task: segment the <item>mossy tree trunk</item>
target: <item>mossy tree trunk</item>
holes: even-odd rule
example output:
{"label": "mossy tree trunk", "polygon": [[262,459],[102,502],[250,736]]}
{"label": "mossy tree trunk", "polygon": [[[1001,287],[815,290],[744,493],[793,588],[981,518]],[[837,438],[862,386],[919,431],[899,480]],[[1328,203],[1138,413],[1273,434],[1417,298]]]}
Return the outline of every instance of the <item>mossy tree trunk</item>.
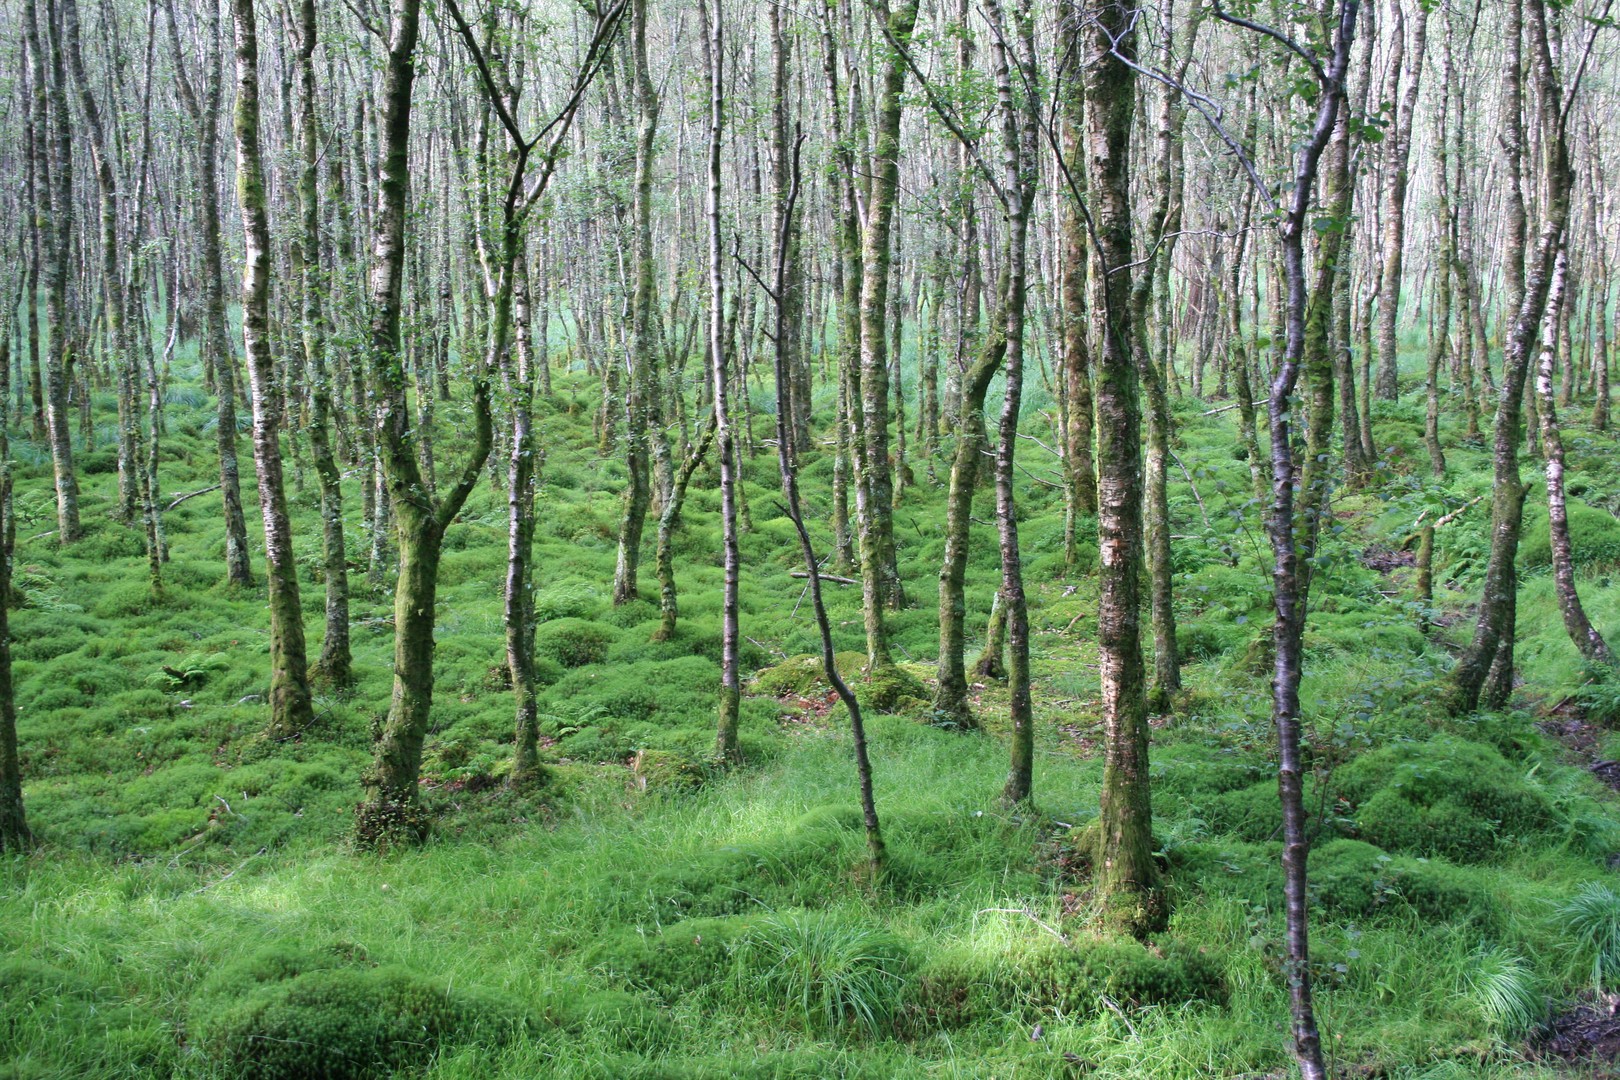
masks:
{"label": "mossy tree trunk", "polygon": [[326,683],[339,690],[351,686],[353,678],[349,633],[349,593],[340,468],[332,447],[332,390],[327,362],[326,319],[322,299],[330,281],[322,266],[319,214],[319,152],[314,55],[319,36],[315,0],[299,0],[296,57],[301,126],[299,148],[301,157],[298,190],[301,228],[297,253],[302,269],[303,306],[301,324],[306,374],[311,383],[309,436],[320,488],[325,588],[324,633],[321,652],[314,669]]}
{"label": "mossy tree trunk", "polygon": [[901,50],[908,45],[918,12],[918,0],[904,0],[894,9],[883,2],[874,15],[882,21],[889,48],[882,64],[873,143],[868,162],[869,185],[860,248],[859,347],[860,395],[858,404],[863,428],[857,448],[864,475],[865,503],[860,508],[859,542],[869,673],[892,664],[883,612],[900,608],[903,594],[897,571],[893,524],[894,486],[888,439],[889,410],[888,325],[893,222],[899,188],[900,129],[907,69]]}
{"label": "mossy tree trunk", "polygon": [[220,22],[216,4],[203,4],[201,22],[202,50],[200,90],[191,80],[172,5],[169,11],[170,40],[174,57],[178,95],[195,133],[190,143],[196,168],[196,205],[199,242],[202,325],[200,348],[205,385],[215,393],[215,436],[219,465],[221,500],[226,536],[225,548],[226,578],[230,584],[244,587],[253,583],[237,452],[236,381],[226,309],[222,231],[218,191],[218,151],[223,72]]}
{"label": "mossy tree trunk", "polygon": [[633,0],[631,15],[631,74],[637,110],[631,240],[633,284],[628,331],[630,366],[627,378],[625,442],[628,481],[624,492],[612,599],[616,606],[637,598],[641,542],[652,493],[652,450],[661,414],[657,367],[657,296],[652,238],[652,176],[656,161],[656,138],[661,105],[646,60],[646,0]]}
{"label": "mossy tree trunk", "polygon": [[[1562,92],[1545,43],[1545,13],[1542,0],[1511,0],[1508,6],[1503,145],[1512,181],[1508,192],[1508,283],[1518,302],[1505,344],[1493,438],[1493,485],[1491,539],[1481,602],[1472,640],[1451,673],[1452,708],[1471,712],[1483,697],[1492,705],[1504,704],[1511,689],[1517,584],[1515,561],[1520,537],[1525,489],[1520,475],[1518,453],[1522,408],[1528,368],[1544,312],[1568,214],[1570,181],[1567,150],[1559,117]],[[1525,149],[1522,110],[1523,96],[1519,70],[1525,12],[1528,8],[1535,51],[1533,61],[1541,88],[1538,99],[1545,110],[1543,120],[1553,125],[1544,146],[1547,200],[1534,258],[1519,287],[1514,287],[1514,246],[1522,253],[1526,226],[1523,200],[1516,197]],[[1540,100],[1551,96],[1553,105]]]}
{"label": "mossy tree trunk", "polygon": [[269,313],[270,234],[259,131],[260,118],[257,32],[253,0],[233,0],[237,81],[237,96],[234,121],[237,153],[237,186],[244,227],[244,268],[242,284],[243,333],[252,391],[254,457],[264,526],[270,623],[270,722],[265,734],[274,739],[288,739],[303,730],[314,718],[307,676],[304,629],[290,523],[282,477],[280,436],[283,420],[282,390],[271,349]]}
{"label": "mossy tree trunk", "polygon": [[1164,924],[1165,900],[1153,849],[1148,763],[1148,732],[1140,620],[1140,568],[1143,554],[1141,417],[1132,320],[1132,210],[1129,151],[1136,92],[1135,72],[1127,61],[1134,56],[1140,5],[1131,3],[1104,5],[1086,21],[1067,24],[1058,50],[1084,59],[1089,186],[1102,276],[1103,325],[1094,393],[1097,411],[1100,581],[1098,625],[1105,746],[1095,869],[1098,892],[1109,923],[1141,937]]}

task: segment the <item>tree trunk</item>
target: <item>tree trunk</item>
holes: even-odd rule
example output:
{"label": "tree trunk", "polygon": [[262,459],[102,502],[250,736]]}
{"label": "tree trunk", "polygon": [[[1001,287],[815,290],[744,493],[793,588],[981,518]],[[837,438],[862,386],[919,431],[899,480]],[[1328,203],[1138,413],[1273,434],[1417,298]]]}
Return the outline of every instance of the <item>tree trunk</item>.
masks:
{"label": "tree trunk", "polygon": [[325,628],[321,652],[314,669],[325,682],[342,691],[353,683],[349,630],[349,597],[340,469],[331,445],[332,392],[326,357],[326,320],[322,298],[331,283],[322,266],[318,192],[319,149],[314,62],[318,27],[314,0],[300,0],[297,57],[302,132],[300,138],[301,168],[298,184],[301,224],[299,253],[303,269],[302,337],[311,399],[309,434],[320,487],[320,509],[323,527],[323,565],[325,581]]}
{"label": "tree trunk", "polygon": [[378,740],[373,765],[364,778],[365,800],[356,813],[356,840],[365,848],[423,839],[429,826],[418,797],[421,754],[431,715],[436,587],[443,536],[475,485],[493,441],[486,367],[474,374],[474,441],[456,485],[443,499],[435,499],[420,471],[400,334],[411,111],[421,0],[393,0],[387,59],[383,77],[380,158],[371,286],[371,324],[372,384],[377,394],[379,442],[399,541],[399,568],[395,591],[394,683],[389,711]]}
{"label": "tree trunk", "polygon": [[283,485],[279,436],[283,418],[282,395],[270,342],[269,307],[270,234],[259,140],[259,98],[258,47],[253,0],[233,0],[236,36],[237,97],[235,115],[238,193],[244,225],[243,332],[252,390],[254,456],[264,526],[270,621],[270,720],[266,736],[280,741],[294,737],[313,721],[313,709],[307,677],[304,631],[291,529]]}
{"label": "tree trunk", "polygon": [[1377,393],[1380,399],[1394,401],[1398,395],[1397,325],[1403,269],[1405,209],[1412,133],[1425,57],[1428,7],[1419,3],[1416,10],[1411,63],[1403,67],[1405,16],[1397,5],[1390,100],[1394,101],[1403,71],[1410,73],[1388,146],[1387,171],[1382,204],[1385,215],[1384,258],[1379,288]]}
{"label": "tree trunk", "polygon": [[[1564,482],[1565,462],[1553,391],[1553,371],[1557,340],[1556,329],[1565,298],[1568,269],[1567,251],[1561,249],[1556,257],[1542,327],[1535,388],[1541,404],[1541,429],[1555,593],[1567,632],[1587,663],[1594,665],[1612,665],[1614,657],[1602,634],[1593,626],[1584,609],[1576,586]],[[1572,366],[1570,358],[1565,356],[1566,371]]]}
{"label": "tree trunk", "polygon": [[[1464,713],[1478,707],[1483,689],[1488,702],[1504,702],[1511,687],[1517,585],[1516,560],[1525,492],[1518,463],[1519,424],[1530,357],[1547,302],[1556,259],[1568,217],[1570,176],[1562,128],[1557,128],[1545,141],[1547,203],[1535,253],[1521,288],[1515,288],[1512,250],[1506,270],[1519,302],[1505,347],[1493,439],[1493,490],[1491,540],[1482,598],[1473,638],[1451,674],[1451,707]],[[1523,201],[1515,197],[1525,149],[1519,69],[1524,11],[1530,11],[1543,122],[1559,115],[1561,92],[1546,43],[1544,0],[1511,0],[1508,15],[1503,144],[1513,181],[1508,192],[1510,249],[1525,229]]]}
{"label": "tree trunk", "polygon": [[742,759],[739,740],[740,692],[738,661],[738,592],[739,554],[737,532],[738,457],[728,409],[730,376],[724,301],[724,263],[721,216],[721,165],[722,127],[725,103],[722,0],[700,0],[704,29],[704,46],[707,63],[709,105],[706,209],[709,301],[709,348],[714,397],[714,418],[720,465],[723,580],[721,682],[715,757],[728,764],[739,764]]}
{"label": "tree trunk", "polygon": [[1124,60],[1134,54],[1139,4],[1106,5],[1085,28],[1075,22],[1064,28],[1072,54],[1086,57],[1086,117],[1090,158],[1089,178],[1102,272],[1103,326],[1095,389],[1098,441],[1100,589],[1098,622],[1105,746],[1095,872],[1106,921],[1141,937],[1165,924],[1165,899],[1153,851],[1148,762],[1148,732],[1140,622],[1140,566],[1143,553],[1141,419],[1137,390],[1139,369],[1132,350],[1136,336],[1131,326],[1132,240],[1129,151],[1135,92],[1135,72]]}
{"label": "tree trunk", "polygon": [[652,177],[660,103],[647,65],[645,0],[636,0],[631,15],[632,76],[639,116],[636,137],[632,239],[633,292],[631,299],[625,439],[628,479],[624,495],[612,601],[617,605],[636,599],[641,540],[651,497],[651,449],[660,414],[656,364],[657,338],[657,302],[651,228]]}
{"label": "tree trunk", "polygon": [[888,352],[889,282],[892,253],[892,226],[899,186],[899,136],[907,69],[898,49],[908,43],[918,13],[918,0],[904,0],[893,10],[884,5],[878,16],[886,21],[885,35],[897,45],[884,60],[874,142],[869,161],[870,182],[860,256],[863,277],[860,298],[860,408],[864,430],[857,450],[864,467],[867,501],[860,515],[860,552],[870,673],[891,664],[883,611],[899,609],[903,594],[897,571],[892,510],[895,493],[888,437],[889,385]]}

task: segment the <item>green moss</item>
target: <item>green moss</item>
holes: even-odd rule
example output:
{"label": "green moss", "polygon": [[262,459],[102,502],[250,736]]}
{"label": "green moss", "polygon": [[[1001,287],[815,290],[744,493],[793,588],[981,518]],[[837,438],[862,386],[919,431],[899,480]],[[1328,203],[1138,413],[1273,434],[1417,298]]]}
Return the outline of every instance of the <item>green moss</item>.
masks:
{"label": "green moss", "polygon": [[1543,792],[1527,783],[1523,772],[1506,761],[1494,747],[1443,735],[1421,743],[1401,743],[1362,755],[1337,773],[1335,783],[1352,808],[1355,831],[1360,838],[1391,851],[1444,858],[1466,863],[1490,859],[1502,841],[1542,834],[1554,824],[1554,812]]}
{"label": "green moss", "polygon": [[1313,895],[1324,908],[1339,915],[1362,919],[1407,909],[1426,921],[1443,924],[1472,920],[1487,929],[1497,929],[1503,918],[1502,909],[1476,873],[1441,861],[1389,855],[1376,846],[1358,840],[1338,839],[1314,848],[1310,855],[1309,877]]}
{"label": "green moss", "polygon": [[851,686],[862,706],[883,713],[893,713],[927,703],[927,690],[922,681],[899,665],[889,665],[869,672]]}
{"label": "green moss", "polygon": [[577,618],[569,617],[554,620],[540,625],[536,632],[536,652],[566,668],[574,668],[600,662],[606,658],[609,646],[617,639],[618,633],[613,627]]}
{"label": "green moss", "polygon": [[400,967],[346,968],[301,971],[286,978],[257,979],[260,985],[241,996],[216,997],[194,1006],[191,1023],[198,1048],[216,1065],[245,1080],[316,1080],[388,1076],[400,1069],[425,1064],[443,1047],[471,1039],[496,1046],[526,1031],[536,1022],[526,1009],[501,994],[447,983]]}
{"label": "green moss", "polygon": [[[1567,501],[1567,513],[1570,535],[1571,557],[1576,567],[1592,569],[1611,569],[1620,565],[1620,522],[1609,512],[1596,508],[1576,499]],[[1540,571],[1550,569],[1552,562],[1550,528],[1545,508],[1527,508],[1524,530],[1519,549],[1520,565],[1528,571]]]}

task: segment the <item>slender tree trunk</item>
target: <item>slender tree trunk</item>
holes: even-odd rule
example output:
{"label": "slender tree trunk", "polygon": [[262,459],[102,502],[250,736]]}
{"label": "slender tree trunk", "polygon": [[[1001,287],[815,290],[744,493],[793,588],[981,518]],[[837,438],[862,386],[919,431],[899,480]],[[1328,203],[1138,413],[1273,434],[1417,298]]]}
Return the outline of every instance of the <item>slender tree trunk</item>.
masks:
{"label": "slender tree trunk", "polygon": [[1397,326],[1402,282],[1405,233],[1405,205],[1408,185],[1411,139],[1426,51],[1428,7],[1419,3],[1416,7],[1411,64],[1404,65],[1404,15],[1397,5],[1392,78],[1398,87],[1401,73],[1409,73],[1388,148],[1386,184],[1382,202],[1385,215],[1384,256],[1379,288],[1377,395],[1384,400],[1394,401],[1398,394]]}
{"label": "slender tree trunk", "polygon": [[226,536],[225,553],[227,582],[242,588],[253,583],[237,452],[236,380],[226,310],[222,225],[218,187],[218,149],[223,77],[218,10],[214,3],[203,4],[202,33],[204,40],[201,96],[188,78],[172,2],[168,14],[180,96],[196,134],[192,144],[197,172],[197,214],[201,264],[200,285],[203,320],[200,348],[205,384],[216,393],[215,435],[219,464],[220,488]]}
{"label": "slender tree trunk", "polygon": [[[778,408],[776,418],[778,463],[786,510],[798,534],[820,638],[823,673],[849,713],[856,761],[858,786],[868,850],[868,872],[876,880],[887,868],[887,854],[876,809],[871,767],[860,703],[837,669],[831,625],[822,594],[818,560],[804,522],[791,439],[790,419],[786,410]],[[775,277],[775,374],[779,402],[785,400],[792,375],[788,362],[792,351],[784,344],[790,336],[789,305],[784,302],[792,279],[790,242],[799,187],[799,152],[803,139],[801,134],[792,143],[786,192],[780,204],[777,235],[779,243]],[[718,131],[718,118],[712,130]]]}
{"label": "slender tree trunk", "polygon": [[303,270],[302,337],[311,398],[309,434],[320,487],[320,507],[323,529],[323,563],[325,582],[325,628],[322,647],[315,669],[322,679],[337,689],[346,689],[353,681],[349,634],[349,597],[340,469],[331,445],[332,392],[326,357],[326,319],[322,297],[330,286],[330,277],[323,271],[319,219],[318,182],[319,157],[314,60],[318,31],[315,0],[300,0],[297,60],[302,131],[300,138],[301,166],[298,187],[301,216],[300,254]]}
{"label": "slender tree trunk", "polygon": [[[3,390],[0,390],[0,508],[5,508],[0,526],[0,854],[28,850],[33,839],[27,824],[23,799],[17,731],[9,623],[14,536],[11,508],[13,482],[9,449],[9,428]],[[0,337],[0,373],[9,369],[9,332]]]}
{"label": "slender tree trunk", "polygon": [[242,287],[244,345],[252,388],[254,457],[264,526],[270,617],[270,722],[265,734],[276,740],[293,738],[313,721],[313,709],[307,677],[304,630],[290,523],[283,486],[279,437],[283,419],[283,402],[270,340],[269,305],[270,235],[260,144],[258,46],[253,0],[232,0],[236,31],[237,97],[235,115],[238,193],[243,217],[245,260]]}
{"label": "slender tree trunk", "polygon": [[633,289],[629,330],[630,362],[626,400],[626,445],[628,481],[624,494],[613,595],[615,605],[636,599],[641,540],[651,497],[653,431],[659,421],[656,363],[656,327],[657,305],[652,240],[652,173],[655,163],[655,146],[660,104],[647,64],[645,0],[637,0],[633,6],[631,44],[633,81],[638,111],[636,142],[632,236]]}
{"label": "slender tree trunk", "polygon": [[[1576,647],[1590,665],[1612,665],[1614,657],[1602,634],[1594,627],[1584,609],[1576,586],[1564,482],[1565,462],[1553,391],[1553,371],[1557,337],[1556,329],[1565,298],[1568,270],[1568,253],[1561,249],[1556,257],[1542,326],[1535,387],[1541,404],[1541,432],[1555,591],[1566,629]],[[1572,366],[1566,354],[1566,371]]]}
{"label": "slender tree trunk", "polygon": [[713,383],[715,425],[720,467],[723,578],[721,682],[716,757],[729,764],[741,763],[739,736],[740,690],[738,663],[738,595],[739,555],[737,529],[738,456],[728,409],[730,376],[724,300],[724,261],[721,216],[721,167],[722,127],[725,103],[722,0],[700,0],[704,26],[709,98],[706,214],[709,300],[709,349]]}
{"label": "slender tree trunk", "polygon": [[50,149],[38,161],[48,198],[39,201],[37,223],[43,250],[50,346],[46,362],[46,424],[52,459],[57,515],[57,540],[60,545],[72,544],[81,534],[78,485],[73,462],[69,392],[73,376],[73,339],[68,301],[72,227],[72,129],[65,88],[66,80],[60,33],[50,34],[48,79],[38,29],[41,0],[31,0],[25,6],[27,29],[35,62],[35,127]]}

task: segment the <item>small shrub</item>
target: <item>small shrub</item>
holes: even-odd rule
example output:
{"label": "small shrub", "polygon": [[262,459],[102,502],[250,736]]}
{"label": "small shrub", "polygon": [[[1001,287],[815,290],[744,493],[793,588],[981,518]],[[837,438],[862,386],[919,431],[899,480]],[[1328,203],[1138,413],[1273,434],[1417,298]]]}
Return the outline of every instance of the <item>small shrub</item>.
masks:
{"label": "small shrub", "polygon": [[538,654],[551,660],[565,668],[573,668],[600,662],[606,658],[609,647],[617,637],[615,630],[609,626],[577,618],[570,617],[550,621],[541,625],[536,631],[536,650]]}

